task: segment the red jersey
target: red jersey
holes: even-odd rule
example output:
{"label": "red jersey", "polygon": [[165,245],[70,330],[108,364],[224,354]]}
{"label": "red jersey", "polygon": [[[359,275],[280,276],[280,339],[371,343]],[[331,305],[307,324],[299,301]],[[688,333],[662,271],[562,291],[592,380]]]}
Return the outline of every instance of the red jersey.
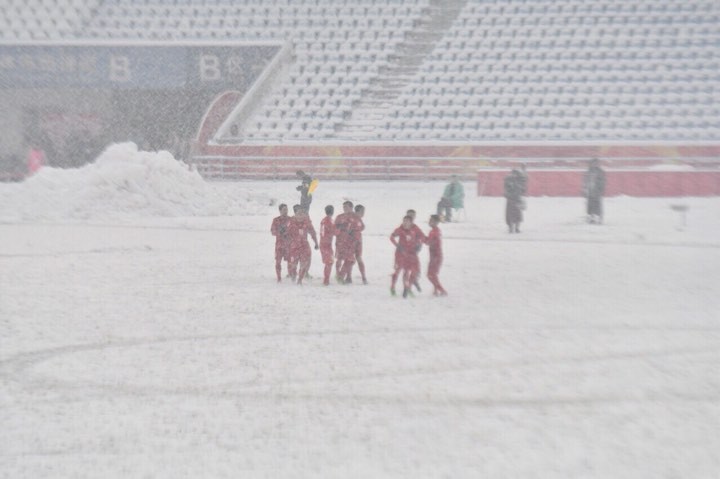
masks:
{"label": "red jersey", "polygon": [[291,248],[291,250],[296,250],[309,245],[307,235],[310,234],[314,241],[317,241],[316,233],[311,221],[306,215],[302,217],[293,217],[289,225]]}
{"label": "red jersey", "polygon": [[271,227],[271,234],[276,237],[276,248],[285,247],[289,246],[290,238],[288,228],[291,218],[288,216],[282,216],[282,215],[273,219]]}
{"label": "red jersey", "polygon": [[427,238],[417,225],[413,223],[411,227],[416,233],[420,237],[421,237],[423,241],[416,246],[416,252],[418,252],[421,250],[423,242],[427,242]]}
{"label": "red jersey", "polygon": [[361,257],[363,252],[362,237],[362,231],[364,230],[365,226],[360,216],[357,216],[357,228],[355,232],[355,236],[354,251],[357,258]]}
{"label": "red jersey", "polygon": [[331,217],[327,216],[323,218],[320,224],[320,248],[332,248],[332,240],[336,233],[335,230],[335,226]]}
{"label": "red jersey", "polygon": [[398,253],[404,256],[412,255],[416,255],[420,245],[426,241],[426,237],[415,224],[408,229],[406,229],[401,226],[394,230],[390,237],[391,242],[397,247]]}
{"label": "red jersey", "polygon": [[341,213],[336,218],[334,223],[336,238],[336,245],[337,249],[343,249],[345,246],[350,244],[350,235],[351,235],[354,213]]}
{"label": "red jersey", "polygon": [[436,226],[431,229],[427,237],[427,240],[430,258],[442,258],[442,244],[441,233],[440,229]]}
{"label": "red jersey", "polygon": [[364,222],[360,216],[355,215],[354,227],[353,232],[353,236],[358,244],[362,242],[362,233],[365,228]]}

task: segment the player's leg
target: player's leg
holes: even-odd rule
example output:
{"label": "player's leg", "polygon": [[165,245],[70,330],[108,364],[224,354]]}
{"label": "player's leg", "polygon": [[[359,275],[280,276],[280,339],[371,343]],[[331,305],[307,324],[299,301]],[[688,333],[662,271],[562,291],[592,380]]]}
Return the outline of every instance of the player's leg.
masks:
{"label": "player's leg", "polygon": [[419,287],[418,273],[416,269],[413,267],[409,268],[408,269],[409,285],[411,286],[415,286],[419,293],[421,290]]}
{"label": "player's leg", "polygon": [[332,269],[333,264],[334,263],[330,262],[329,263],[325,263],[324,268],[324,277],[323,284],[325,285],[329,285],[329,280]]}
{"label": "player's leg", "polygon": [[437,274],[434,266],[434,262],[431,258],[428,268],[426,277],[430,281],[433,286],[433,294],[436,295],[438,294]]}
{"label": "player's leg", "polygon": [[329,285],[329,280],[332,269],[333,263],[333,253],[331,249],[321,249],[321,255],[324,266],[323,285]]}
{"label": "player's leg", "polygon": [[397,293],[395,287],[401,271],[401,266],[399,260],[398,254],[396,252],[393,268],[394,272],[391,275],[391,286],[390,291],[393,296]]}
{"label": "player's leg", "polygon": [[288,265],[288,272],[293,281],[295,281],[297,277],[297,273],[299,258],[299,252],[294,250],[289,252]]}
{"label": "player's leg", "polygon": [[356,259],[357,264],[360,272],[363,283],[364,284],[368,284],[367,278],[366,275],[366,271],[364,262],[362,258],[362,256],[357,256]]}
{"label": "player's leg", "polygon": [[359,242],[356,247],[355,254],[355,259],[357,263],[359,271],[360,271],[363,284],[367,284],[368,282],[366,276],[365,264],[362,258],[362,242]]}
{"label": "player's leg", "polygon": [[300,270],[298,276],[297,283],[302,285],[302,281],[306,276],[310,266],[310,258],[307,258],[303,257],[300,261]]}
{"label": "player's leg", "polygon": [[344,248],[342,244],[338,244],[336,248],[336,260],[335,264],[336,276],[336,280],[341,283],[341,272],[343,268],[343,262]]}
{"label": "player's leg", "polygon": [[343,258],[343,265],[340,274],[340,283],[348,284],[352,282],[351,277],[351,272],[354,265],[354,260],[352,252],[346,251],[347,256]]}
{"label": "player's leg", "polygon": [[411,277],[412,285],[414,285],[418,292],[422,291],[419,283],[419,279],[421,274],[420,260],[416,254],[412,259],[411,266],[410,264],[411,270]]}
{"label": "player's leg", "polygon": [[412,268],[407,266],[403,268],[403,297],[406,298],[411,295],[411,287],[413,280],[413,273]]}
{"label": "player's leg", "polygon": [[302,280],[306,278],[311,262],[311,252],[309,244],[303,246],[300,251],[299,256],[300,269],[298,275],[297,283],[302,285]]}
{"label": "player's leg", "polygon": [[281,282],[282,261],[284,256],[282,250],[276,247],[275,252],[275,269],[277,280],[277,282]]}
{"label": "player's leg", "polygon": [[354,266],[355,262],[353,257],[353,261],[346,261],[341,276],[345,284],[349,284],[352,283],[352,270]]}
{"label": "player's leg", "polygon": [[428,267],[428,271],[427,276],[433,285],[435,295],[446,295],[447,293],[441,284],[439,280],[439,272],[441,264],[441,260],[437,259],[431,259],[430,263]]}
{"label": "player's leg", "polygon": [[298,267],[297,284],[302,284],[302,281],[304,277],[306,271],[305,266],[306,268],[306,261],[304,258],[300,258],[298,263]]}

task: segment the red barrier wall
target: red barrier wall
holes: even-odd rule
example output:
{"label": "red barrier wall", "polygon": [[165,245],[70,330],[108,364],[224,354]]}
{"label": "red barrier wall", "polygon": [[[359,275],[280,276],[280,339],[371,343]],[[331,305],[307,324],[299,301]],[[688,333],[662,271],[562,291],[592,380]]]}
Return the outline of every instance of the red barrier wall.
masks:
{"label": "red barrier wall", "polygon": [[[606,170],[606,196],[614,196],[623,195],[640,197],[716,196],[720,196],[720,171],[678,171]],[[528,170],[528,196],[582,196],[582,179],[585,170],[554,170],[536,171]],[[503,184],[509,170],[479,170],[477,181],[477,192],[479,196],[503,196]]]}
{"label": "red barrier wall", "polygon": [[438,144],[371,144],[360,142],[344,144],[325,144],[321,143],[303,144],[250,145],[234,144],[200,144],[199,155],[251,158],[304,158],[327,159],[362,158],[414,158],[446,160],[468,159],[486,161],[485,166],[490,166],[495,158],[514,158],[521,162],[537,158],[575,159],[606,158],[656,158],[660,159],[702,157],[720,158],[720,144],[692,145],[662,145],[546,144],[528,145]]}

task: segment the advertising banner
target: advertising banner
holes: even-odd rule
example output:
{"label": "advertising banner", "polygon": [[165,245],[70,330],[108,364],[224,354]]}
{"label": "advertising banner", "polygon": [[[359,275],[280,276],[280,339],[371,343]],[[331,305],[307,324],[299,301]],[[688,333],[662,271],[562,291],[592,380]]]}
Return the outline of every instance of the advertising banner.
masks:
{"label": "advertising banner", "polygon": [[0,45],[0,88],[51,88],[60,87],[130,89],[169,89],[194,88],[216,91],[247,86],[265,66],[279,49],[279,45],[183,45],[167,45]]}

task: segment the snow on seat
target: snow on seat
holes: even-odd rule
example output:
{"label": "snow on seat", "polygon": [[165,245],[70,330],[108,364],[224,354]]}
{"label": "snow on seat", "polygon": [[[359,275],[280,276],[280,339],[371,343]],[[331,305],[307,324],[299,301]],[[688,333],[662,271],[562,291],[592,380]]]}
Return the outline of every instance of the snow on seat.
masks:
{"label": "snow on seat", "polygon": [[[252,116],[239,127],[251,130],[258,119],[309,118],[304,137],[332,138],[331,130],[311,120],[329,117],[341,121],[336,136],[368,138],[365,126],[352,127],[353,117],[368,117],[374,138],[392,141],[401,129],[384,127],[388,118],[431,118],[451,121],[422,134],[435,139],[473,137],[475,120],[511,121],[530,130],[534,117],[556,120],[555,129],[529,136],[576,140],[618,130],[601,127],[596,135],[590,126],[596,120],[614,120],[618,126],[626,119],[643,119],[627,130],[626,136],[638,139],[655,137],[658,130],[678,137],[712,141],[720,138],[718,123],[720,71],[720,3],[709,0],[608,1],[586,2],[579,0],[518,2],[509,0],[468,0],[443,23],[429,20],[446,6],[423,0],[242,0],[120,0],[104,2],[97,0],[30,0],[26,2],[13,1],[0,15],[0,38],[9,39],[101,38],[284,40],[291,43],[294,55],[289,74],[267,91]],[[522,138],[522,128],[497,128],[490,137]],[[367,115],[382,94],[383,113],[376,118]],[[412,68],[398,69],[421,50]],[[576,128],[572,120],[587,119],[586,128]],[[274,138],[285,137],[288,128],[281,126]],[[273,140],[272,129],[263,128],[263,135]]]}

